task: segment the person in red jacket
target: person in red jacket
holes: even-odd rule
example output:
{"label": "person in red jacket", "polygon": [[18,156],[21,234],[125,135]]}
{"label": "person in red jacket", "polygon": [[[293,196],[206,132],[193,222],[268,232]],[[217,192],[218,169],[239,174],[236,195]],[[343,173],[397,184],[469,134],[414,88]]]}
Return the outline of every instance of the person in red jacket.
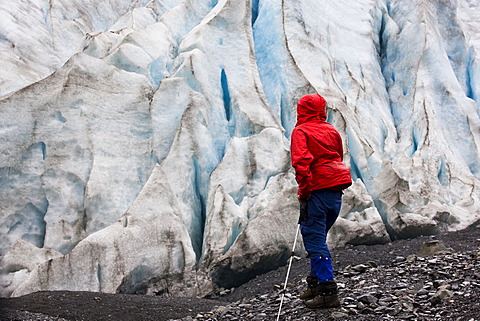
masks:
{"label": "person in red jacket", "polygon": [[297,122],[291,136],[291,149],[292,165],[295,169],[296,179],[299,186],[298,197],[301,208],[300,228],[305,248],[310,259],[310,273],[307,279],[308,289],[299,296],[309,308],[321,308],[336,307],[340,305],[337,286],[334,279],[332,260],[326,241],[328,231],[337,219],[340,211],[343,194],[342,190],[351,185],[352,181],[349,168],[343,161],[343,148],[341,136],[333,126],[326,121],[326,100],[318,94],[311,94],[303,97],[298,101],[297,110]]}

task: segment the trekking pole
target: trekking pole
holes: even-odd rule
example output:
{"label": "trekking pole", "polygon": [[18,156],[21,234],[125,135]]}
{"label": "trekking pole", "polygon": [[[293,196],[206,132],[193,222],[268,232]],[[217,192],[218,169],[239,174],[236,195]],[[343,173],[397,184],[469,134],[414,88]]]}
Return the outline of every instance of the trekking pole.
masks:
{"label": "trekking pole", "polygon": [[300,223],[299,225],[298,223],[293,246],[293,247],[287,271],[287,273],[281,298],[280,305],[277,317],[277,319],[275,320],[279,321],[280,316],[284,298],[288,280],[292,263],[297,240],[300,227]]}

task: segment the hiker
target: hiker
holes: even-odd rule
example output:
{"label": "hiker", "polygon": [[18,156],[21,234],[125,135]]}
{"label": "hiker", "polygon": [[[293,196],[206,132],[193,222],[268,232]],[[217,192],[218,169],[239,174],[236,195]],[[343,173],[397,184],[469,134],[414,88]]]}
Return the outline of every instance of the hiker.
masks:
{"label": "hiker", "polygon": [[297,122],[291,136],[291,148],[292,164],[295,170],[296,180],[299,186],[298,197],[301,206],[300,229],[306,251],[310,260],[310,272],[307,278],[308,289],[299,296],[309,308],[327,308],[340,306],[337,286],[334,280],[334,276],[331,255],[326,242],[327,234],[339,215],[343,194],[342,190],[350,186],[352,182],[349,168],[343,162],[343,146],[341,136],[333,126],[326,122],[326,100],[318,94],[311,94],[303,97],[298,101],[297,110]]}

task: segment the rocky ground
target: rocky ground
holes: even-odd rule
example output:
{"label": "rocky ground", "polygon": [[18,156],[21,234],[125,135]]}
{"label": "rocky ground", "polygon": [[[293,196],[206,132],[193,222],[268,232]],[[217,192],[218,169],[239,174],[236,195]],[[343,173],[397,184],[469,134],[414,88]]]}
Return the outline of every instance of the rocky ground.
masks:
{"label": "rocky ground", "polygon": [[[308,269],[307,259],[294,259],[284,298],[280,320],[448,320],[469,321],[480,320],[480,224],[463,231],[441,235],[396,241],[385,245],[361,246],[350,246],[333,250],[342,307],[337,309],[313,310],[307,309],[297,297],[305,287],[304,278]],[[38,292],[20,298],[0,299],[0,320],[120,320],[199,320],[276,320],[281,299],[287,267],[283,267],[262,275],[235,289],[223,289],[209,298],[197,299],[175,298],[80,292]]]}

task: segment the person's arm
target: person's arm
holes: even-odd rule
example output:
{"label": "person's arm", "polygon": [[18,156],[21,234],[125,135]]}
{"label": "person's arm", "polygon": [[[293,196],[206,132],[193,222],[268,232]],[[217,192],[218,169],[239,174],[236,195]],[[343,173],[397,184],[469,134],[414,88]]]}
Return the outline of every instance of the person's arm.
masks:
{"label": "person's arm", "polygon": [[338,133],[338,152],[340,155],[341,161],[343,161],[343,144],[341,136],[338,132],[337,135]]}
{"label": "person's arm", "polygon": [[300,130],[295,129],[292,133],[291,142],[291,148],[292,166],[295,168],[296,180],[299,186],[298,195],[300,200],[306,200],[310,197],[311,189],[311,179],[312,175],[310,169],[310,165],[314,158],[310,152],[308,148],[307,142],[307,138],[304,132]]}

